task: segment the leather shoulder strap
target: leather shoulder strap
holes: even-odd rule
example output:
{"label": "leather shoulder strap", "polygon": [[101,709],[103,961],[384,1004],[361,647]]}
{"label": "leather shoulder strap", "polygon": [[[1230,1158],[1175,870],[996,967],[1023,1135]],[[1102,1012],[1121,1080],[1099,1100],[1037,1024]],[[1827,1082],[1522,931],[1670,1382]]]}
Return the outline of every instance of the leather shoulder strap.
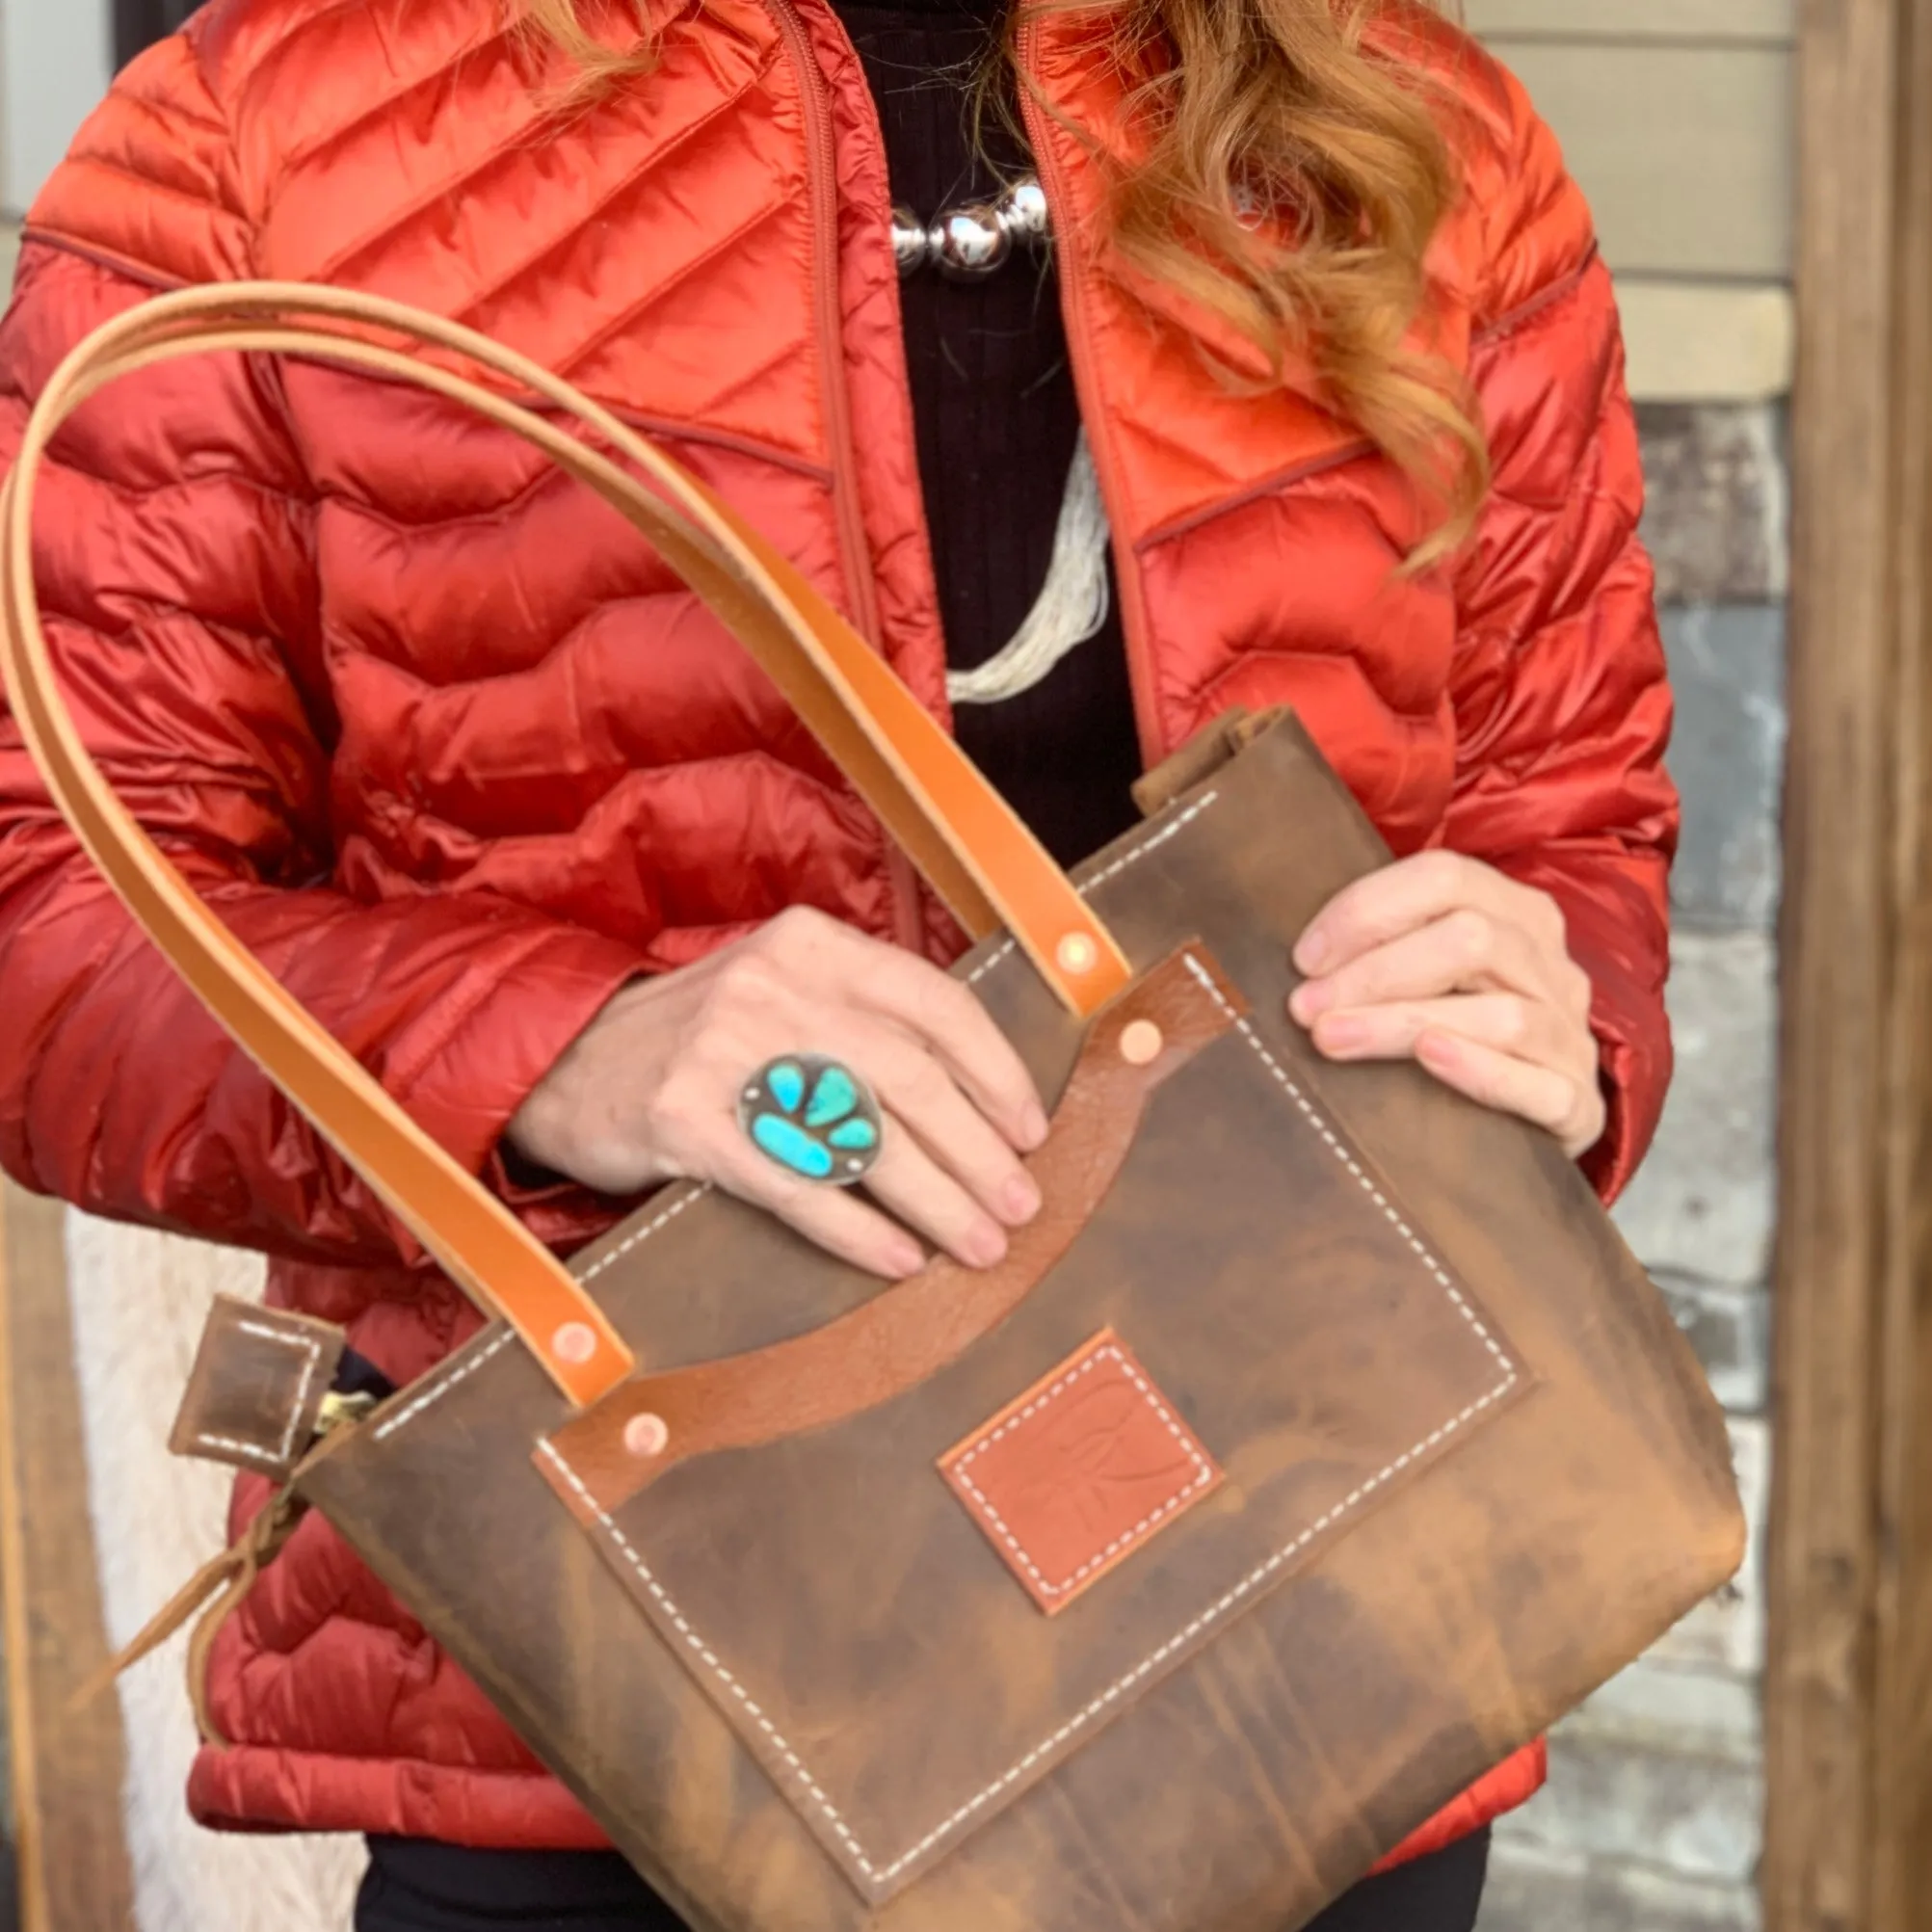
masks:
{"label": "leather shoulder strap", "polygon": [[[71,353],[42,392],[0,498],[0,667],[30,751],[85,849],[166,957],[214,1015],[480,1306],[512,1325],[573,1404],[591,1404],[632,1371],[632,1355],[569,1272],[418,1127],[349,1054],[229,936],[118,800],[80,737],[63,700],[40,622],[33,572],[32,515],[39,473],[58,428],[101,387],[143,367],[208,352],[271,353],[325,359],[434,390],[526,438],[630,520],[758,661],[958,917],[977,937],[1007,927],[1070,1009],[1091,1016],[1132,977],[1123,952],[1049,857],[882,660],[787,562],[686,470],[624,423],[528,359],[463,327],[374,297],[295,284],[237,283],[164,296],[109,324]],[[549,407],[540,413],[448,367],[447,357],[483,368]],[[433,361],[391,347],[397,337],[445,352]]]}

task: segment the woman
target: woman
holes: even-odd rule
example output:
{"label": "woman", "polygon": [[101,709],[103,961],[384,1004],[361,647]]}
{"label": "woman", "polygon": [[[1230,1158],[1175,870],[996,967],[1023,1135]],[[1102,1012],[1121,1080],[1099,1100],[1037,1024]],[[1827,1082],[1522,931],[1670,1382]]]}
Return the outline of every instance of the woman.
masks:
{"label": "woman", "polygon": [[[1610,288],[1581,201],[1517,85],[1447,24],[1389,0],[1143,0],[1120,10],[1029,7],[1008,23],[964,0],[707,0],[703,8],[535,0],[502,19],[488,0],[220,0],[126,73],[36,208],[0,349],[10,435],[72,343],[157,288],[255,275],[346,282],[455,315],[529,352],[665,439],[839,599],[1065,860],[1126,826],[1130,780],[1229,706],[1295,705],[1401,858],[1321,913],[1300,943],[1296,1015],[1335,1057],[1414,1056],[1444,1082],[1547,1127],[1612,1195],[1645,1150],[1667,1078],[1664,887],[1676,804],[1659,763],[1670,709],[1636,523],[1641,493]],[[959,940],[763,680],[641,547],[525,452],[424,400],[327,369],[221,360],[139,378],[78,421],[44,487],[40,581],[68,692],[119,790],[253,950],[443,1143],[560,1246],[583,1242],[625,1198],[675,1174],[711,1176],[881,1275],[911,1271],[931,1243],[986,1265],[1040,1204],[1019,1162],[1045,1126],[1023,1069],[940,967]],[[349,1325],[356,1349],[404,1383],[471,1332],[471,1310],[144,949],[76,850],[0,717],[0,1157],[22,1182],[105,1212],[266,1249],[276,1297]],[[470,1685],[312,1515],[222,1639],[210,1688],[228,1749],[201,1754],[191,1803],[209,1824],[369,1833],[363,1929],[675,1925]],[[800,1186],[739,1132],[731,1103],[748,1071],[806,1039],[828,1041],[879,1090],[889,1123],[868,1198]],[[1467,1932],[1481,1887],[1488,1822],[1537,1786],[1533,1752],[1501,1767],[1321,1921],[1326,1931]],[[1112,537],[1110,596],[1079,433],[1084,421]],[[983,208],[1030,166],[1045,188]],[[1033,616],[1030,672],[1004,649]]]}

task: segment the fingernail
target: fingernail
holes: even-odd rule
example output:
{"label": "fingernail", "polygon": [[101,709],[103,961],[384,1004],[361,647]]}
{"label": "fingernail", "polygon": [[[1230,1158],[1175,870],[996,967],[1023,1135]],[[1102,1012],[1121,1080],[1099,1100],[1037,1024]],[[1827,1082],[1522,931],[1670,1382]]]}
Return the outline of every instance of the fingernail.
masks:
{"label": "fingernail", "polygon": [[1024,1225],[1034,1219],[1043,1204],[1039,1188],[1029,1176],[1020,1175],[1008,1182],[1002,1192],[1001,1200],[1002,1213],[1011,1226]]}
{"label": "fingernail", "polygon": [[1346,1053],[1362,1047],[1368,1039],[1368,1027],[1364,1021],[1345,1016],[1331,1018],[1317,1032],[1317,1041],[1323,1051],[1334,1053]]}
{"label": "fingernail", "polygon": [[899,1279],[907,1279],[923,1271],[929,1258],[919,1245],[909,1238],[902,1242],[895,1242],[889,1252],[887,1266],[891,1275]]}
{"label": "fingernail", "polygon": [[1450,1039],[1440,1033],[1424,1032],[1417,1038],[1415,1050],[1418,1059],[1427,1064],[1433,1063],[1446,1068],[1454,1066],[1458,1058],[1456,1046]]}
{"label": "fingernail", "polygon": [[1049,1135],[1050,1124],[1043,1108],[1036,1102],[1029,1102],[1022,1115],[1020,1125],[1021,1143],[1023,1151],[1032,1151],[1044,1144]]}
{"label": "fingernail", "polygon": [[1292,1016],[1304,1026],[1311,1026],[1316,1019],[1329,1009],[1333,997],[1332,987],[1325,981],[1310,980],[1297,989],[1290,996],[1289,1005]]}
{"label": "fingernail", "polygon": [[1305,934],[1294,949],[1293,962],[1298,969],[1307,974],[1312,975],[1322,970],[1330,956],[1330,946],[1326,934],[1312,929]]}
{"label": "fingernail", "polygon": [[997,1229],[989,1224],[972,1230],[961,1244],[965,1257],[973,1267],[990,1268],[1004,1259],[1008,1251],[1006,1236]]}

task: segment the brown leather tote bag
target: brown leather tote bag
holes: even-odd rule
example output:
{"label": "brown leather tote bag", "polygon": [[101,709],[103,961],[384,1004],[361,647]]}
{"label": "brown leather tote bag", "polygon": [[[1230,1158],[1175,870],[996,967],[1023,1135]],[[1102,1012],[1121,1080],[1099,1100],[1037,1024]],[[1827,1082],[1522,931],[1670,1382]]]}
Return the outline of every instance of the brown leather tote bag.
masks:
{"label": "brown leather tote bag", "polygon": [[[131,912],[221,1019],[494,1320],[437,1370],[357,1423],[316,1434],[339,1334],[301,1318],[218,1309],[178,1437],[181,1446],[290,1474],[290,1509],[317,1505],[701,1932],[1283,1932],[1307,1920],[1460,1789],[1559,1717],[1735,1570],[1744,1539],[1722,1422],[1691,1353],[1578,1173],[1547,1136],[1446,1094],[1413,1068],[1319,1065],[1286,1014],[1292,940],[1330,895],[1388,853],[1293,720],[1228,721],[1150,780],[1148,822],[1067,880],[864,643],[757,535],[624,424],[523,359],[462,329],[360,296],[263,283],[167,296],[113,324],[73,354],[41,398],[4,496],[4,663],[14,707],[57,801]],[[61,421],[119,373],[210,349],[322,357],[435,390],[535,442],[648,538],[770,674],[979,943],[958,968],[1030,1063],[1056,1116],[1035,1168],[1048,1209],[991,1272],[949,1265],[885,1287],[704,1187],[673,1186],[566,1269],[427,1138],[229,938],[112,796],[63,709],[36,611],[29,521],[42,455]]]}

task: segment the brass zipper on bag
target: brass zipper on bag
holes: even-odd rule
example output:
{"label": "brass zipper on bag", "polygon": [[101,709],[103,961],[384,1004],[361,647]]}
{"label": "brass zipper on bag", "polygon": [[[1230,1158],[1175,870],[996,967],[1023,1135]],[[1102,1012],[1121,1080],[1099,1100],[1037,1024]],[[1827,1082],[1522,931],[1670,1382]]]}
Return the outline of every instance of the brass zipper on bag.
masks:
{"label": "brass zipper on bag", "polygon": [[318,1442],[339,1430],[360,1424],[379,1405],[379,1398],[368,1392],[346,1393],[331,1391],[323,1398],[310,1442]]}

